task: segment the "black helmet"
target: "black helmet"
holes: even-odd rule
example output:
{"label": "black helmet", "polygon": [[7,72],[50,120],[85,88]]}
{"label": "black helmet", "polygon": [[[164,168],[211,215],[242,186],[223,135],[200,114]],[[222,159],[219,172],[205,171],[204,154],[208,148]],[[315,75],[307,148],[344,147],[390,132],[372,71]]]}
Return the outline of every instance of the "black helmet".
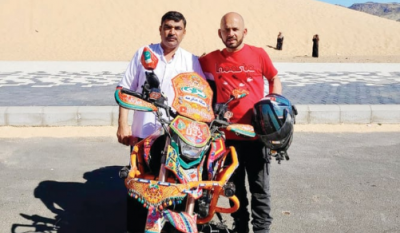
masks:
{"label": "black helmet", "polygon": [[290,101],[283,96],[278,94],[269,94],[255,104],[253,109],[254,113],[253,123],[254,129],[256,133],[269,149],[286,152],[292,142],[293,134],[293,126],[295,122],[295,115],[297,115],[297,111]]}

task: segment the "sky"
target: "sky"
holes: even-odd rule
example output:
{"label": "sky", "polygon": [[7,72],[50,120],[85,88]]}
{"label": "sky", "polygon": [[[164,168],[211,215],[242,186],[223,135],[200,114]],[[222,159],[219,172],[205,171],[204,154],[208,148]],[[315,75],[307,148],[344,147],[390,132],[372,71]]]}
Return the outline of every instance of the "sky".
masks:
{"label": "sky", "polygon": [[320,1],[333,4],[337,4],[348,7],[355,3],[364,3],[370,1],[370,2],[383,3],[393,2],[400,3],[400,0],[317,0]]}

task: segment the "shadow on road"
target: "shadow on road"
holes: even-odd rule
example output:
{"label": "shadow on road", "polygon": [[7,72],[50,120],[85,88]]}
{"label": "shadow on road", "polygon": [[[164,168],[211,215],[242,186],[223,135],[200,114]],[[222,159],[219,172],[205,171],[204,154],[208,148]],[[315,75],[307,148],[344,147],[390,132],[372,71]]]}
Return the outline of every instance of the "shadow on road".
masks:
{"label": "shadow on road", "polygon": [[59,233],[74,232],[124,232],[126,223],[126,190],[123,181],[118,176],[118,172],[123,167],[117,166],[110,166],[101,168],[88,172],[84,173],[83,178],[86,179],[86,183],[71,182],[43,181],[38,184],[34,191],[34,196],[42,201],[49,210],[55,214],[54,219],[40,216],[41,215],[27,215],[21,212],[20,215],[25,218],[32,221],[32,224],[12,224],[11,233],[24,232],[55,232]]}

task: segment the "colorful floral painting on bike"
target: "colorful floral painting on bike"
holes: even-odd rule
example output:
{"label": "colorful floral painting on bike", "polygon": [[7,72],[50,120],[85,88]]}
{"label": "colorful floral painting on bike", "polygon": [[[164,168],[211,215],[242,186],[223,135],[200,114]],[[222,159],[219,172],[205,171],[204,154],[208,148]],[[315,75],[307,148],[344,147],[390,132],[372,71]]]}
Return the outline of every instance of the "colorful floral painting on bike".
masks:
{"label": "colorful floral painting on bike", "polygon": [[122,87],[118,87],[116,90],[114,95],[119,105],[125,108],[142,111],[156,111],[157,107],[152,104],[132,95],[126,94],[121,91]]}
{"label": "colorful floral painting on bike", "polygon": [[170,185],[170,184],[165,182],[151,181],[143,179],[133,179],[126,181],[126,185],[129,189],[128,195],[134,198],[143,205],[144,208],[156,207],[160,212],[165,207],[175,204],[175,202],[181,202],[185,198],[186,194],[182,192],[183,186]]}
{"label": "colorful floral painting on bike", "polygon": [[193,233],[197,233],[198,232],[196,224],[197,215],[194,215],[193,217],[188,214],[183,212],[179,213],[174,212],[169,210],[166,210],[164,214],[165,216],[174,227],[181,232]]}
{"label": "colorful floral painting on bike", "polygon": [[219,166],[218,165],[220,161],[219,159],[223,156],[226,151],[225,142],[221,137],[214,139],[212,143],[207,161],[207,166],[208,178],[211,179],[213,178],[215,174],[217,169]]}
{"label": "colorful floral painting on bike", "polygon": [[187,73],[182,73],[178,75],[172,79],[172,84],[174,89],[175,95],[172,105],[172,107],[178,111],[182,115],[188,117],[197,121],[206,122],[210,122],[214,119],[214,115],[212,107],[212,99],[213,93],[210,87],[205,79],[195,72],[189,72]]}
{"label": "colorful floral painting on bike", "polygon": [[187,118],[181,116],[177,116],[173,121],[170,126],[172,130],[180,136],[180,138],[188,144],[194,146],[198,147],[202,147],[206,145],[210,138],[211,134],[209,128],[210,127],[206,124],[201,122],[197,122]]}
{"label": "colorful floral painting on bike", "polygon": [[254,131],[254,130],[253,126],[246,124],[232,124],[226,128],[228,129],[226,130],[234,132],[241,135],[249,137],[255,137],[256,135]]}
{"label": "colorful floral painting on bike", "polygon": [[[181,183],[187,183],[193,181],[200,181],[202,177],[198,175],[202,173],[202,167],[203,163],[199,163],[201,164],[196,168],[186,170],[181,167],[179,161],[178,156],[174,148],[170,146],[168,146],[168,150],[167,155],[165,166],[169,171],[173,172],[178,179]],[[198,191],[201,193],[201,190]]]}

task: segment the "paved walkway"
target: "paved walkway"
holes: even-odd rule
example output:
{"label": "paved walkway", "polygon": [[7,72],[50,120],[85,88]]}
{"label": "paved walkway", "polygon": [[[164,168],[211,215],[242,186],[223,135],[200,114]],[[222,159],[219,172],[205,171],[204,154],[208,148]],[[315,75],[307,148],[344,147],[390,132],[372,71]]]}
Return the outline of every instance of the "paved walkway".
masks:
{"label": "paved walkway", "polygon": [[[86,125],[117,125],[118,109],[113,96],[114,91],[128,64],[127,62],[0,62],[0,125],[35,126]],[[400,123],[400,64],[350,64],[336,63],[332,64],[322,63],[275,63],[283,84],[284,95],[297,105],[299,113],[296,119],[299,124],[307,124],[326,123],[330,124],[347,123]]]}
{"label": "paved walkway", "polygon": [[[111,106],[115,105],[113,94],[115,87],[123,74],[127,66],[128,62],[0,62],[0,106]],[[335,63],[275,63],[283,84],[284,95],[296,104],[400,104],[400,64],[363,64],[357,63],[353,64]]]}

